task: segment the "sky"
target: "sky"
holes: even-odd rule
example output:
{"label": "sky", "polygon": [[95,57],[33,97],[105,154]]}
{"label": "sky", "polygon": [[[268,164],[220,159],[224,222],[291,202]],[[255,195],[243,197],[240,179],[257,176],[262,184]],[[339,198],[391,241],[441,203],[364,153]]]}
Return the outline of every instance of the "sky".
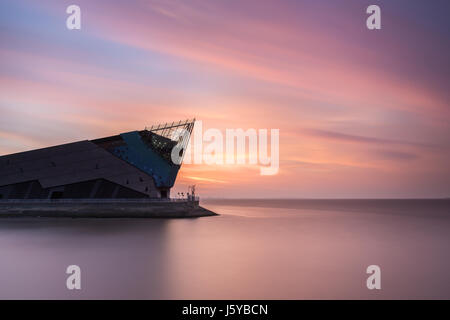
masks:
{"label": "sky", "polygon": [[[149,125],[192,118],[202,120],[203,128],[280,129],[280,169],[276,175],[261,176],[258,165],[227,165],[183,164],[173,192],[186,191],[188,185],[195,184],[201,197],[268,198],[385,198],[450,197],[450,22],[450,2],[446,0],[421,1],[331,0],[229,0],[131,1],[103,0],[38,1],[2,0],[0,10],[0,155],[142,129]],[[381,30],[368,30],[366,8],[373,3],[381,7]],[[66,9],[71,3],[81,7],[81,30],[68,30]]]}

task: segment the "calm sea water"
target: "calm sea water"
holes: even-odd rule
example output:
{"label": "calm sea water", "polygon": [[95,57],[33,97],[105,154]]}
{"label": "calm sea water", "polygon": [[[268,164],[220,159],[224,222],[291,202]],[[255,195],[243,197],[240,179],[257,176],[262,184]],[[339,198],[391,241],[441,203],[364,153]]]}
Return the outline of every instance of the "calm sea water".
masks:
{"label": "calm sea water", "polygon": [[[412,201],[366,200],[343,200],[337,201],[315,200],[208,200],[202,204],[222,216],[193,219],[164,220],[136,219],[0,219],[0,298],[115,299],[307,299],[450,298],[450,200],[416,200]],[[66,267],[73,264],[81,266],[81,290],[68,291],[66,287]],[[373,264],[381,266],[381,290],[368,290],[366,286],[366,267]]]}

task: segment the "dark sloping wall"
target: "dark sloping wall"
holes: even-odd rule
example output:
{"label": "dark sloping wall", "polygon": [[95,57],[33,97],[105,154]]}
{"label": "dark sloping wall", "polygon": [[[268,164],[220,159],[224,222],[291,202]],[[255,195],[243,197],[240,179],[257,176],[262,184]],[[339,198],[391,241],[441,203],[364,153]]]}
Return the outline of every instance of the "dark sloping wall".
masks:
{"label": "dark sloping wall", "polygon": [[23,190],[19,192],[25,193],[30,192],[30,181],[37,181],[44,190],[55,187],[102,179],[125,187],[151,197],[160,197],[160,193],[155,184],[151,175],[119,158],[89,140],[77,142],[9,155],[0,157],[0,186],[24,183]]}

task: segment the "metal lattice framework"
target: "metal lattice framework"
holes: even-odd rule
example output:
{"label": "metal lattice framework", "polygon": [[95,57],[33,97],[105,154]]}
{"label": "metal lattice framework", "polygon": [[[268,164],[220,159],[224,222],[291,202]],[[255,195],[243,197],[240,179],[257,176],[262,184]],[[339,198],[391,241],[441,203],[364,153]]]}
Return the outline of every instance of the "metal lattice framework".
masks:
{"label": "metal lattice framework", "polygon": [[145,127],[145,130],[156,133],[157,134],[164,137],[172,140],[172,136],[174,131],[179,129],[183,129],[186,130],[190,135],[192,131],[194,126],[195,121],[195,117],[194,119],[188,119],[184,121],[175,122],[155,125],[153,125],[150,127]]}
{"label": "metal lattice framework", "polygon": [[[151,146],[154,150],[158,151],[161,156],[170,162],[170,155],[173,147],[177,144],[180,148],[180,156],[183,157],[188,144],[190,136],[192,132],[195,122],[195,118],[182,121],[169,123],[153,125],[144,129],[150,133]],[[185,130],[188,134],[187,139],[183,139],[183,135],[178,135],[178,139],[173,139],[174,133],[178,130]]]}

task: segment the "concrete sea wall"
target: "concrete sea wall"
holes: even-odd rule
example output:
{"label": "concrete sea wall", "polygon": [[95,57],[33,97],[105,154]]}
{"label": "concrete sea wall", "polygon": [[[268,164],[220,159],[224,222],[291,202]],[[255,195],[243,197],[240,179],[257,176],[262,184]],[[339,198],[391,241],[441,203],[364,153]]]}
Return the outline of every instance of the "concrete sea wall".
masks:
{"label": "concrete sea wall", "polygon": [[188,218],[210,216],[218,215],[217,214],[200,206],[198,201],[154,201],[139,199],[111,199],[106,200],[82,199],[77,199],[69,200],[66,199],[62,200],[48,200],[44,201],[22,200],[0,200],[0,218],[5,217],[56,217],[79,218]]}

